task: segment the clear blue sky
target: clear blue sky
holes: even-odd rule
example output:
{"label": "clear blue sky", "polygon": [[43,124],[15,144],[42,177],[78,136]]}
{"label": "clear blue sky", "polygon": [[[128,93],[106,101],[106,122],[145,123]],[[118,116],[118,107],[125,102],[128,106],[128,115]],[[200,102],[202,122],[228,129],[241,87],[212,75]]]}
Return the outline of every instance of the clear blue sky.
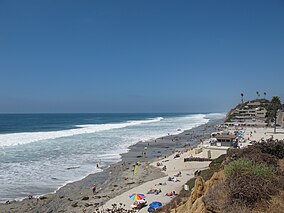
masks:
{"label": "clear blue sky", "polygon": [[224,0],[198,0],[193,1],[165,0],[51,0],[0,0],[0,112],[191,112],[226,111],[240,101],[240,92],[245,93],[245,99],[256,97],[255,91],[267,92],[269,98],[273,95],[284,97],[284,0],[240,0],[236,1]]}

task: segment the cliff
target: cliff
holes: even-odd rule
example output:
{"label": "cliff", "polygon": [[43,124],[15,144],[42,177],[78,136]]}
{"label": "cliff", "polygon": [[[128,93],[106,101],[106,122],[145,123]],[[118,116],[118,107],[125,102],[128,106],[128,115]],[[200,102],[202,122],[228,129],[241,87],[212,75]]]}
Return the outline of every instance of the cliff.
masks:
{"label": "cliff", "polygon": [[203,213],[207,212],[210,208],[210,206],[207,206],[205,202],[203,202],[207,199],[206,196],[214,186],[216,186],[224,180],[224,173],[225,172],[221,171],[219,172],[215,172],[211,178],[207,181],[203,181],[205,180],[200,176],[196,178],[195,185],[193,189],[192,190],[190,197],[186,203],[179,206],[175,209],[174,209],[170,212],[177,213],[189,213],[187,212],[196,213]]}

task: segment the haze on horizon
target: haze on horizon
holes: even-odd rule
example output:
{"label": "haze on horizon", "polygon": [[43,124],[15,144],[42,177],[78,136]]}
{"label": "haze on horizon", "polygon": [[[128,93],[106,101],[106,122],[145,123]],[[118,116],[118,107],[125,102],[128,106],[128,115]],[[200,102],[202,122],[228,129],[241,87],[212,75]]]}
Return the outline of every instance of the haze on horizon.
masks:
{"label": "haze on horizon", "polygon": [[244,93],[244,100],[256,98],[256,91],[267,93],[267,99],[277,95],[284,101],[283,81],[284,77],[284,1],[279,0],[271,1],[263,0],[241,1],[214,0],[190,1],[147,0],[139,1],[128,0],[88,1],[48,0],[44,1],[30,0],[1,0],[0,8],[0,113],[59,112],[225,112],[240,101],[240,92]]}

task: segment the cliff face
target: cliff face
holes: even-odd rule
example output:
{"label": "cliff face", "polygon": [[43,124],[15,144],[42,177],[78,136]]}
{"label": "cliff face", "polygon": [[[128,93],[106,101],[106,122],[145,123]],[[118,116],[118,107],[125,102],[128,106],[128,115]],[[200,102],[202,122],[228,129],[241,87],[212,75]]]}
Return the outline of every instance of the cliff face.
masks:
{"label": "cliff face", "polygon": [[211,179],[205,182],[203,178],[201,177],[197,177],[194,188],[192,190],[191,195],[187,202],[186,203],[182,205],[177,207],[176,209],[171,211],[173,213],[204,213],[208,211],[206,210],[210,210],[211,206],[209,206],[203,201],[207,199],[206,198],[205,196],[209,193],[210,193],[210,189],[215,186],[222,182],[224,179],[224,175],[223,171],[219,171],[221,172],[215,172],[211,178]]}
{"label": "cliff face", "polygon": [[276,186],[279,189],[278,193],[271,196],[271,199],[262,201],[257,203],[253,208],[242,205],[239,205],[242,203],[232,203],[228,202],[230,187],[226,184],[227,178],[225,181],[224,169],[214,173],[212,177],[207,181],[206,181],[200,176],[196,178],[194,187],[193,188],[190,197],[184,202],[170,211],[172,213],[205,213],[209,212],[220,213],[225,212],[238,213],[242,212],[243,213],[277,213],[284,213],[284,159],[278,159],[278,182],[280,183],[275,182]]}

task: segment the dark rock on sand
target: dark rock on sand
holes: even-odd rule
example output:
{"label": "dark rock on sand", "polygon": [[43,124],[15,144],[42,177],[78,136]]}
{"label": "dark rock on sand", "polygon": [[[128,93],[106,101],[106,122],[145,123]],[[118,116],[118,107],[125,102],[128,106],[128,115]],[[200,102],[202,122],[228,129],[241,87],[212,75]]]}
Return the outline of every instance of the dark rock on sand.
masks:
{"label": "dark rock on sand", "polygon": [[81,199],[84,200],[89,200],[89,197],[87,196],[85,196]]}
{"label": "dark rock on sand", "polygon": [[78,202],[76,202],[72,204],[72,207],[78,207]]}
{"label": "dark rock on sand", "polygon": [[47,199],[47,197],[46,196],[42,196],[38,198],[41,200]]}

